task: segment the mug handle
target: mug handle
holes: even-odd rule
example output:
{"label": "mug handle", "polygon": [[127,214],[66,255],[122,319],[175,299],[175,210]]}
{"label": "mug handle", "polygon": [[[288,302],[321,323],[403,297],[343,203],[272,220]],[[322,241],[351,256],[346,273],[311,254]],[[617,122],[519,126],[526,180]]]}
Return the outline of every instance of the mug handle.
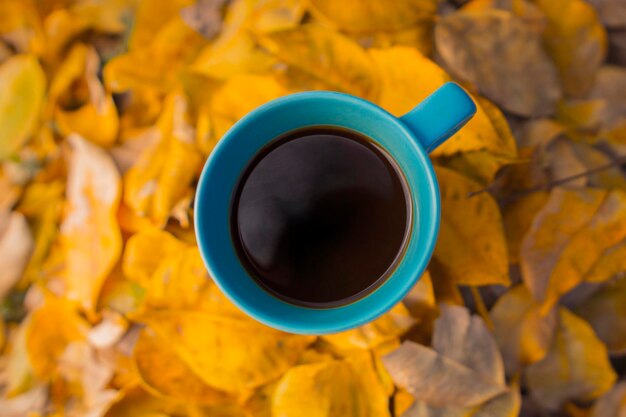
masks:
{"label": "mug handle", "polygon": [[417,137],[427,152],[432,151],[466,124],[476,112],[476,106],[471,97],[457,84],[453,82],[447,82],[410,111],[399,118]]}

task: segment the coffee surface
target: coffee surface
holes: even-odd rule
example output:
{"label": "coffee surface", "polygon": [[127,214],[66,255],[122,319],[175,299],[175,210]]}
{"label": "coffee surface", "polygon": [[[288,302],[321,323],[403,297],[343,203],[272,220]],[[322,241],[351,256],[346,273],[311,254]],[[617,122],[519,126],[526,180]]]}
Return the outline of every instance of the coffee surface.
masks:
{"label": "coffee surface", "polygon": [[410,200],[403,177],[390,157],[367,138],[357,133],[330,127],[314,127],[292,132],[273,141],[254,157],[244,172],[235,191],[231,215],[231,230],[234,243],[242,263],[260,285],[280,298],[292,303],[314,307],[326,307],[346,304],[366,295],[385,279],[402,252],[410,218]]}

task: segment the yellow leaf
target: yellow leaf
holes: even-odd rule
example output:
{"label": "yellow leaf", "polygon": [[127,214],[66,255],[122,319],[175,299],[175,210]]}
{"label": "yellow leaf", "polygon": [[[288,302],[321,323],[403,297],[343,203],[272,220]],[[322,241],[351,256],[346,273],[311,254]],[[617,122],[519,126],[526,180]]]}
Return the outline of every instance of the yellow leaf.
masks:
{"label": "yellow leaf", "polygon": [[371,360],[365,357],[342,360],[336,360],[296,366],[287,371],[279,381],[275,389],[272,400],[272,415],[278,417],[330,417],[337,416],[348,417],[389,416],[388,398],[372,366]]}
{"label": "yellow leaf", "polygon": [[574,310],[575,313],[586,320],[593,328],[600,339],[605,343],[607,348],[611,354],[620,355],[626,351],[626,279],[622,278],[606,284],[606,286],[596,292],[577,306]]}
{"label": "yellow leaf", "polygon": [[449,169],[437,167],[436,172],[439,181],[442,204],[441,223],[438,241],[435,248],[431,271],[437,280],[437,274],[446,275],[453,283],[467,285],[509,284],[507,254],[506,244],[500,211],[496,203],[488,193],[482,193],[469,197],[468,194],[481,188],[478,184]]}
{"label": "yellow leaf", "polygon": [[604,250],[598,259],[584,277],[584,282],[597,283],[605,282],[616,275],[621,274],[626,268],[626,240],[619,243]]}
{"label": "yellow leaf", "polygon": [[519,18],[505,10],[489,10],[465,11],[447,15],[437,22],[435,32],[435,41],[437,49],[446,67],[458,78],[476,85],[479,92],[510,112],[524,116],[548,115],[552,113],[557,102],[562,95],[556,70],[542,46],[540,37]]}
{"label": "yellow leaf", "polygon": [[608,358],[606,346],[599,340],[589,325],[584,320],[562,308],[559,312],[559,324],[549,352],[543,360],[529,366],[526,370],[526,379],[530,390],[534,398],[543,406],[550,410],[557,410],[568,400],[590,401],[600,396],[611,388],[616,379],[616,375],[612,368]]}
{"label": "yellow leaf", "polygon": [[545,206],[537,213],[530,229],[524,238],[521,249],[521,267],[523,279],[535,299],[542,302],[546,311],[564,294],[581,282],[605,250],[618,243],[626,237],[626,193],[620,190],[602,191],[593,189],[571,190],[556,188],[551,193]]}
{"label": "yellow leaf", "polygon": [[36,58],[31,55],[16,55],[3,62],[0,66],[0,108],[0,131],[2,135],[0,142],[0,160],[10,156],[26,143],[35,130],[38,123],[45,92],[45,76]]}
{"label": "yellow leaf", "polygon": [[409,0],[394,3],[392,7],[388,4],[374,0],[348,0],[339,2],[330,0],[309,0],[309,6],[314,15],[330,22],[343,30],[351,32],[359,32],[388,31],[407,28],[425,18],[429,18],[435,13],[437,6],[437,0]]}
{"label": "yellow leaf", "polygon": [[[381,79],[380,95],[376,103],[398,117],[408,112],[443,84],[451,80],[450,76],[436,64],[412,48],[398,46],[386,49],[372,49],[368,51],[380,73]],[[507,156],[515,156],[515,142],[502,115],[497,108],[485,100],[481,100],[477,103],[477,113],[467,125],[433,152],[433,156],[450,155],[460,152],[486,150],[496,154]]]}
{"label": "yellow leaf", "polygon": [[187,103],[181,95],[174,93],[167,98],[163,111],[158,121],[159,139],[143,151],[138,161],[126,174],[124,180],[124,202],[135,211],[138,216],[148,218],[157,226],[164,225],[176,203],[186,195],[191,183],[202,163],[202,158],[195,146],[195,133],[188,119],[188,108]]}
{"label": "yellow leaf", "polygon": [[85,339],[87,325],[78,315],[71,305],[64,300],[48,297],[42,306],[31,314],[26,332],[26,347],[29,359],[35,373],[39,378],[46,379],[51,378],[57,369],[58,363],[68,344]]}
{"label": "yellow leaf", "polygon": [[301,353],[315,338],[310,336],[291,335],[264,326],[250,319],[230,317],[192,311],[171,311],[145,313],[141,318],[160,337],[168,341],[180,357],[210,386],[232,393],[260,386],[279,376],[295,362]]}
{"label": "yellow leaf", "polygon": [[260,105],[287,94],[289,92],[275,80],[272,76],[252,75],[246,75],[242,74],[233,76],[213,95],[210,104],[214,134],[216,138],[220,138],[235,122]]}
{"label": "yellow leaf", "polygon": [[6,390],[7,396],[14,396],[27,391],[33,387],[35,380],[33,367],[31,363],[27,346],[27,335],[30,331],[31,320],[31,316],[26,316],[19,325],[8,335],[6,348],[3,352],[8,361],[6,368]]}
{"label": "yellow leaf", "polygon": [[607,35],[593,7],[582,0],[534,0],[535,4],[543,11],[547,19],[547,27],[543,34],[544,42],[560,73],[565,93],[572,96],[579,97],[588,92],[592,85],[596,71],[604,61],[607,50]]}
{"label": "yellow leaf", "polygon": [[74,150],[70,159],[66,194],[67,202],[66,210],[60,228],[59,240],[65,259],[64,281],[66,297],[79,302],[86,310],[95,309],[101,287],[121,254],[121,236],[116,216],[121,190],[120,178],[113,161],[102,149],[86,141],[78,135],[73,135],[68,139]]}
{"label": "yellow leaf", "polygon": [[149,309],[167,308],[171,309],[186,308],[197,308],[210,301],[207,292],[209,287],[213,285],[208,276],[197,247],[189,245],[177,239],[167,232],[152,228],[140,232],[132,236],[127,243],[122,265],[125,276],[141,285],[146,291],[143,302],[144,307]]}
{"label": "yellow leaf", "polygon": [[372,98],[376,97],[377,77],[371,59],[362,47],[343,35],[314,24],[307,24],[295,29],[282,30],[259,36],[259,42],[280,60],[287,64],[305,72],[311,76],[324,82],[330,89],[344,92],[367,98]]}
{"label": "yellow leaf", "polygon": [[541,313],[540,304],[533,300],[529,292],[523,285],[519,285],[501,296],[491,310],[490,315],[494,325],[494,335],[502,354],[507,372],[512,375],[522,367],[536,362],[544,358],[550,347],[557,322],[557,314],[556,309],[552,309],[546,314]]}
{"label": "yellow leaf", "polygon": [[186,25],[178,16],[174,16],[155,33],[150,33],[150,41],[143,44],[125,54],[118,55],[106,64],[103,71],[106,86],[114,92],[122,92],[130,89],[134,90],[143,88],[147,88],[161,93],[169,91],[179,84],[179,73],[183,67],[191,61],[199,50],[206,42],[202,36]]}
{"label": "yellow leaf", "polygon": [[194,72],[200,74],[222,80],[226,80],[235,75],[239,74],[268,72],[276,62],[274,58],[258,47],[250,33],[242,32],[230,38],[215,42],[205,47],[198,55],[189,69]]}
{"label": "yellow leaf", "polygon": [[402,301],[403,305],[407,308],[411,315],[420,318],[425,317],[428,312],[431,312],[436,309],[436,303],[432,279],[429,272],[425,271],[423,275],[404,298]]}
{"label": "yellow leaf", "polygon": [[56,237],[57,237],[59,220],[61,216],[63,205],[64,184],[58,180],[53,182],[39,183],[33,183],[26,189],[18,208],[29,220],[32,227],[34,242],[34,247],[30,258],[23,275],[23,282],[27,283],[31,282],[40,276],[42,266]]}
{"label": "yellow leaf", "polygon": [[0,217],[0,271],[2,271],[0,278],[0,299],[4,298],[21,277],[26,266],[33,251],[34,243],[29,226],[24,216],[18,212],[12,212],[5,222]]}
{"label": "yellow leaf", "polygon": [[146,389],[151,392],[181,401],[204,404],[213,404],[224,401],[228,398],[225,394],[210,387],[196,375],[190,367],[178,357],[170,345],[170,341],[160,338],[147,328],[141,331],[133,352],[133,360],[137,370]]}
{"label": "yellow leaf", "polygon": [[168,24],[171,19],[179,14],[180,9],[193,3],[193,0],[173,0],[164,2],[160,0],[144,0],[139,2],[135,17],[132,33],[129,42],[129,50],[135,50],[140,49],[151,43],[154,39],[154,35],[161,29]]}
{"label": "yellow leaf", "polygon": [[77,44],[70,52],[67,58],[59,68],[52,82],[49,94],[51,103],[54,107],[54,116],[61,134],[66,135],[76,133],[88,140],[102,146],[109,146],[116,140],[119,126],[119,121],[116,108],[111,95],[106,93],[98,78],[98,73],[100,69],[100,60],[96,52],[92,47],[81,44]]}
{"label": "yellow leaf", "polygon": [[543,207],[547,200],[549,194],[546,192],[535,192],[516,200],[504,207],[503,214],[503,218],[509,253],[509,260],[513,263],[519,263],[520,259],[520,252],[522,241],[527,232],[530,228],[533,220],[538,211]]}
{"label": "yellow leaf", "polygon": [[363,349],[370,349],[376,347],[392,340],[396,340],[410,328],[415,322],[404,305],[399,303],[390,311],[372,322],[351,330],[329,335],[322,336],[322,340],[330,343],[339,349],[346,350],[358,348]]}

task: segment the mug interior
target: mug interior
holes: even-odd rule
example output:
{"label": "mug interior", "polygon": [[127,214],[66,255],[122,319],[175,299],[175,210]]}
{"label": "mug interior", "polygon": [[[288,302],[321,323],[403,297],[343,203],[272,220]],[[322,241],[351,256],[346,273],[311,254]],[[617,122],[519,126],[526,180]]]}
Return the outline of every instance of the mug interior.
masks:
{"label": "mug interior", "polygon": [[[337,332],[363,324],[379,316],[401,300],[419,278],[432,254],[439,224],[439,200],[437,184],[428,156],[412,133],[396,118],[372,103],[345,94],[319,91],[294,94],[273,101],[258,108],[240,120],[220,141],[207,161],[199,181],[195,204],[195,226],[200,252],[211,275],[218,286],[237,306],[258,320],[270,326],[295,333],[319,334]],[[275,138],[295,129],[319,125],[340,127],[358,132],[372,139],[394,159],[404,175],[410,190],[412,209],[412,222],[410,236],[402,258],[392,274],[374,291],[350,304],[324,309],[303,307],[285,302],[268,293],[250,276],[239,260],[230,234],[230,211],[233,194],[241,174],[260,149]]]}

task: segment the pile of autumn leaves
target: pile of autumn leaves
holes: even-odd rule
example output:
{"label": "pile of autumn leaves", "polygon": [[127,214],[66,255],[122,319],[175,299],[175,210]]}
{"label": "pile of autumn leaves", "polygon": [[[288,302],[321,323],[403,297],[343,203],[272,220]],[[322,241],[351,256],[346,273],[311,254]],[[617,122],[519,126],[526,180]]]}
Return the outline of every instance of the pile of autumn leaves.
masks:
{"label": "pile of autumn leaves", "polygon": [[[618,164],[626,151],[626,69],[616,66],[626,58],[626,4],[620,0],[473,0],[462,6],[430,0],[374,1],[291,0],[49,1],[0,1],[0,350],[0,416],[229,416],[268,417],[403,416],[538,416],[610,417],[626,412],[626,388],[609,362],[626,352],[626,178]],[[463,84],[475,97],[479,113],[465,128],[432,154],[441,187],[442,219],[440,236],[429,270],[402,303],[376,321],[358,329],[321,337],[290,335],[267,328],[246,317],[223,296],[207,276],[195,244],[191,207],[201,165],[225,131],[238,119],[262,103],[293,92],[315,89],[341,90],[373,101],[399,116],[451,78]]]}

